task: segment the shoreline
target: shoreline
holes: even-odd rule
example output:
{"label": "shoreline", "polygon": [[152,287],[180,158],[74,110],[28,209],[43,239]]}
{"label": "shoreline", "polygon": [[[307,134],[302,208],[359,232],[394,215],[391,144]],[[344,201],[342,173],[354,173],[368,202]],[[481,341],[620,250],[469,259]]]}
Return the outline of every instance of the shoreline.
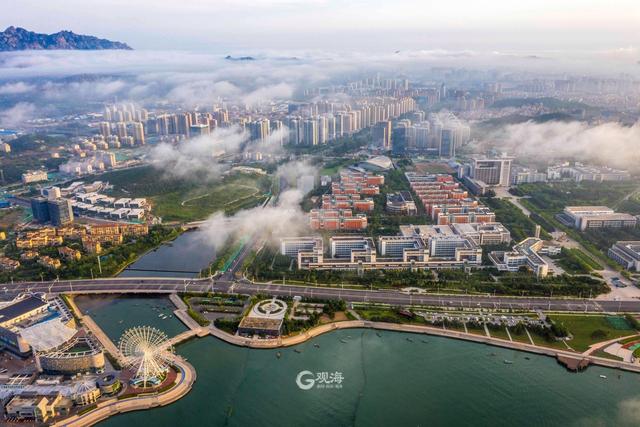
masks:
{"label": "shoreline", "polygon": [[54,423],[52,427],[81,427],[90,425],[94,425],[116,415],[134,411],[146,410],[169,405],[179,400],[185,396],[190,392],[197,377],[196,369],[181,357],[177,356],[172,359],[174,364],[178,369],[179,373],[177,383],[167,391],[157,394],[156,393],[144,394],[124,399],[119,399],[115,397],[103,402],[98,403],[96,408],[82,414],[77,414]]}
{"label": "shoreline", "polygon": [[430,335],[484,344],[552,357],[568,369],[573,371],[580,370],[591,364],[604,367],[632,372],[640,373],[640,365],[598,357],[585,353],[577,353],[491,337],[450,330],[446,330],[427,326],[366,321],[360,320],[352,320],[325,324],[315,327],[295,336],[272,339],[259,339],[245,338],[230,334],[211,325],[209,329],[211,335],[230,344],[255,349],[270,349],[283,348],[301,344],[318,336],[334,331],[346,329],[369,329]]}
{"label": "shoreline", "polygon": [[158,244],[148,249],[141,254],[137,256],[133,261],[128,262],[111,276],[109,278],[116,278],[120,276],[127,268],[136,262],[149,253],[153,251],[158,249],[167,243],[175,240],[183,234],[186,230],[181,227],[175,227],[176,230],[180,230],[177,235],[171,238],[168,238],[162,241]]}
{"label": "shoreline", "polygon": [[[608,368],[640,373],[640,365],[597,357],[590,354],[593,348],[584,353],[575,353],[487,336],[437,328],[429,326],[366,321],[362,320],[350,320],[323,324],[293,336],[265,339],[246,338],[230,334],[212,325],[208,327],[199,327],[186,313],[186,305],[175,293],[170,298],[176,308],[173,313],[187,326],[187,330],[171,339],[173,345],[178,345],[193,339],[210,335],[228,344],[255,349],[273,349],[290,347],[304,343],[326,333],[348,329],[371,329],[392,332],[421,334],[478,343],[530,353],[554,358],[569,370],[574,371],[583,370],[591,364]],[[96,408],[82,414],[77,414],[52,424],[59,427],[78,427],[95,424],[113,416],[127,412],[152,409],[156,407],[169,405],[179,400],[190,392],[197,376],[197,369],[177,354],[173,359],[173,363],[179,370],[178,381],[172,388],[159,394],[148,394],[125,399],[112,398],[98,404]],[[83,315],[71,297],[70,308],[75,314],[79,313],[84,325],[98,337],[105,350],[117,353],[117,349],[111,348],[112,342],[89,316]]]}

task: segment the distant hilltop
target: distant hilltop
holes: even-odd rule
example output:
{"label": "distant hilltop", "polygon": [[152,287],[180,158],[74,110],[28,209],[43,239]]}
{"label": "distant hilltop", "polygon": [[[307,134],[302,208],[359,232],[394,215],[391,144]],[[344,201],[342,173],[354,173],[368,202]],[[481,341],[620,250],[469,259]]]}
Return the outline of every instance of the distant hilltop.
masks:
{"label": "distant hilltop", "polygon": [[132,48],[125,43],[102,39],[92,36],[76,34],[70,31],[62,31],[52,34],[44,34],[32,32],[23,28],[10,26],[4,32],[0,32],[0,51],[41,50],[102,50],[111,49],[132,50]]}
{"label": "distant hilltop", "polygon": [[237,61],[252,61],[256,59],[256,58],[250,56],[232,57],[231,55],[227,55],[225,58],[226,60]]}

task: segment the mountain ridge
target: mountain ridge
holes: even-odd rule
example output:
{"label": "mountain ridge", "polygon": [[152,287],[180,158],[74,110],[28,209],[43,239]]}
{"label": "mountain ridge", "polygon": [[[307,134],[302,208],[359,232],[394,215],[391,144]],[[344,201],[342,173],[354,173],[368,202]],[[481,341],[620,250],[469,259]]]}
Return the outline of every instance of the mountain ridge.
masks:
{"label": "mountain ridge", "polygon": [[38,33],[19,27],[10,26],[4,31],[0,33],[0,51],[43,50],[109,50],[113,49],[126,50],[133,50],[126,43],[99,38],[94,36],[77,34],[71,31],[64,30],[51,34]]}

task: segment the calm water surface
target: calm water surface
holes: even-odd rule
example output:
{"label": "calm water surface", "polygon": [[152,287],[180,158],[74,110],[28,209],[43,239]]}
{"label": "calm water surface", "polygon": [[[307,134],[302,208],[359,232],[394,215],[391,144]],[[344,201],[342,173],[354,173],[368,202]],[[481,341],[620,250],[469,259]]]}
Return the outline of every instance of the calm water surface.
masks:
{"label": "calm water surface", "polygon": [[195,230],[183,233],[174,240],[148,253],[132,264],[120,274],[120,277],[197,277],[200,271],[208,266],[215,258],[215,250],[206,240],[202,231]]}
{"label": "calm water surface", "polygon": [[[640,375],[592,366],[581,374],[569,373],[552,358],[445,338],[367,330],[349,330],[327,334],[296,347],[278,350],[254,350],[232,346],[211,337],[189,341],[176,349],[197,369],[197,379],[192,392],[171,406],[116,416],[103,422],[100,426],[135,426],[139,427],[182,426],[445,426],[640,426]],[[126,318],[127,324],[155,324],[158,299],[126,298],[91,305],[93,318],[112,336],[123,328],[118,319]],[[302,370],[343,374],[342,388],[301,390],[295,383],[296,375]],[[171,323],[160,320],[159,326],[171,335],[181,331]],[[503,364],[504,359],[512,360],[514,364]]]}

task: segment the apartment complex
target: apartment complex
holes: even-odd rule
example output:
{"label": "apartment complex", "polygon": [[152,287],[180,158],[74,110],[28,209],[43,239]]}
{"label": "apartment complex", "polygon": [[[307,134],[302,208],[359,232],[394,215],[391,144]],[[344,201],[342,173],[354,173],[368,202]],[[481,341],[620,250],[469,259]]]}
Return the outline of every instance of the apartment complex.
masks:
{"label": "apartment complex", "polygon": [[46,170],[33,170],[31,171],[26,171],[21,175],[21,179],[23,184],[27,184],[45,181],[49,180],[48,179],[48,175]]}
{"label": "apartment complex", "polygon": [[[103,243],[108,242],[114,244],[121,244],[125,236],[142,236],[148,234],[148,226],[145,224],[126,224],[119,223],[115,224],[86,225],[86,226],[46,227],[21,233],[16,239],[16,247],[19,249],[32,249],[50,246],[58,246],[68,239],[82,240],[83,248],[88,252],[93,253],[100,252],[100,250],[96,250],[96,243]],[[61,253],[62,256],[67,257],[68,253]]]}

